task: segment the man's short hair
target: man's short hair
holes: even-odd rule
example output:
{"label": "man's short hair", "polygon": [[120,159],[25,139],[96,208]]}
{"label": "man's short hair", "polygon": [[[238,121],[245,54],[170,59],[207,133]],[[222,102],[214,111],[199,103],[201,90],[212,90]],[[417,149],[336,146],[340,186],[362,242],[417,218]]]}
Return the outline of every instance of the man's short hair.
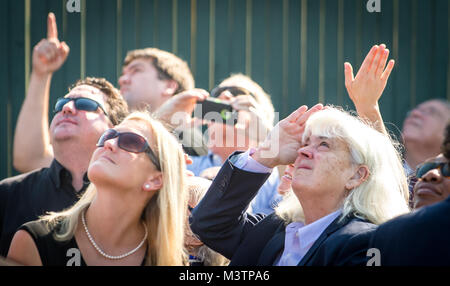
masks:
{"label": "man's short hair", "polygon": [[105,96],[106,109],[109,119],[113,125],[119,124],[128,114],[128,106],[126,102],[120,93],[120,91],[116,88],[108,81],[105,78],[87,77],[79,80],[69,88],[69,92],[74,88],[81,85],[88,85],[96,88],[100,90]]}
{"label": "man's short hair", "polygon": [[146,48],[144,49],[138,49],[127,52],[123,65],[124,67],[131,63],[133,60],[142,58],[151,60],[158,73],[158,78],[162,80],[173,80],[178,83],[178,88],[175,93],[176,94],[186,90],[193,89],[195,86],[194,78],[187,63],[172,53],[155,48]]}

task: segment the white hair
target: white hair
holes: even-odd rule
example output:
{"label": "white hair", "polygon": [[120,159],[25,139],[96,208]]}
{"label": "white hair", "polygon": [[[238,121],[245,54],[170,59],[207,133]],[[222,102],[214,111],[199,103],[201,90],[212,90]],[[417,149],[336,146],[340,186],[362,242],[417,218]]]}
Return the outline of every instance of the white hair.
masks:
{"label": "white hair", "polygon": [[[335,107],[329,107],[312,115],[306,123],[305,129],[302,140],[312,135],[339,139],[346,143],[349,149],[351,160],[353,164],[368,166],[369,177],[360,185],[352,190],[342,202],[342,218],[352,214],[375,224],[379,224],[399,215],[409,212],[408,202],[409,194],[406,176],[401,161],[398,143],[394,142],[391,138],[377,131],[361,119]],[[296,196],[291,194],[285,197],[276,209],[276,213],[287,222],[298,221],[304,221],[304,215],[301,205]]]}

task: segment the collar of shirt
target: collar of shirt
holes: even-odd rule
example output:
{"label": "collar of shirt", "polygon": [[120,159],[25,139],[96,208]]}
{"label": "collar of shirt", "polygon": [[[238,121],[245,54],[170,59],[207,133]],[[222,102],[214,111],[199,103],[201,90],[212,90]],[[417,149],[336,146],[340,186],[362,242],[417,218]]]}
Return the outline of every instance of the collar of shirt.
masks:
{"label": "collar of shirt", "polygon": [[285,247],[279,261],[275,265],[284,266],[294,266],[298,264],[314,243],[328,226],[343,212],[340,209],[319,219],[310,224],[306,225],[301,222],[295,222],[291,223],[286,226]]}
{"label": "collar of shirt", "polygon": [[410,167],[408,163],[404,160],[403,163],[403,167],[406,173],[407,177],[410,177],[412,174],[413,176],[415,171]]}
{"label": "collar of shirt", "polygon": [[302,248],[308,247],[308,250],[326,228],[343,212],[340,209],[310,224],[303,226],[298,227],[296,231],[296,236],[299,240],[300,246]]}
{"label": "collar of shirt", "polygon": [[[72,183],[72,177],[70,172],[62,165],[55,159],[54,159],[50,167],[49,168],[50,176],[52,180],[55,184],[57,190],[60,190],[64,185],[69,186],[73,188]],[[86,172],[83,177],[83,186],[81,190],[79,191],[82,191],[86,189],[86,188],[90,183]]]}
{"label": "collar of shirt", "polygon": [[202,171],[211,167],[221,166],[223,163],[221,157],[213,153],[209,150],[207,155],[201,156],[191,156],[193,163],[189,165],[187,165],[187,169],[191,171],[196,175],[194,176],[199,176]]}

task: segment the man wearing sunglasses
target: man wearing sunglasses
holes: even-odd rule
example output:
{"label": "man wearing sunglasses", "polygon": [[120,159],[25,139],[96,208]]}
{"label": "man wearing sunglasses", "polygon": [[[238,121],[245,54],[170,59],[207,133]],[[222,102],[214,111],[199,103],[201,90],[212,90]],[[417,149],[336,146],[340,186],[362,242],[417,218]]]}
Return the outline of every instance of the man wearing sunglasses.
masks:
{"label": "man wearing sunglasses", "polygon": [[[215,88],[211,92],[210,96],[218,99],[231,105],[237,112],[237,122],[235,125],[225,124],[222,122],[207,122],[208,142],[208,154],[203,156],[192,156],[193,164],[186,166],[197,176],[203,176],[207,178],[213,178],[222,165],[233,152],[257,147],[267,134],[273,127],[275,113],[270,97],[259,85],[250,78],[242,74],[234,74],[224,80]],[[279,176],[278,169],[275,170],[261,188],[251,205],[251,212],[268,214],[274,211],[274,207],[282,197],[277,193],[277,189],[279,182]]]}
{"label": "man wearing sunglasses", "polygon": [[[35,47],[33,51],[33,65],[28,92],[19,115],[15,131],[13,153],[13,165],[19,172],[26,172],[39,168],[49,166],[53,157],[47,129],[48,123],[48,107],[51,77],[64,64],[69,52],[69,48],[65,42],[59,42],[55,14],[49,13],[47,21],[47,38],[41,40]],[[154,48],[131,50],[125,58],[122,73],[118,80],[121,92],[128,104],[130,111],[145,107],[153,111],[157,110],[164,102],[174,97],[175,94],[186,92],[194,97],[207,92],[194,88],[194,80],[191,72],[186,62],[171,53]],[[185,150],[192,154],[206,154],[206,148],[202,140],[202,135],[198,136],[193,130],[186,130],[184,136],[180,136]],[[36,143],[35,148],[27,148],[31,140]],[[183,96],[178,96],[176,102],[183,101]],[[193,138],[190,143],[187,138]]]}
{"label": "man wearing sunglasses", "polygon": [[427,160],[418,166],[416,170],[415,176],[418,180],[414,187],[414,208],[416,209],[424,207],[444,200],[450,196],[450,162],[449,164],[450,156],[450,122],[446,128],[447,135],[441,148],[442,149],[442,153],[435,157]]}
{"label": "man wearing sunglasses", "polygon": [[[51,154],[51,159],[47,167],[14,177],[6,179],[0,182],[0,255],[6,256],[13,235],[19,226],[26,222],[33,220],[50,211],[60,211],[74,204],[82,194],[89,183],[86,173],[92,154],[96,148],[96,144],[101,135],[108,129],[119,123],[128,113],[127,105],[120,93],[113,85],[104,79],[96,78],[87,78],[77,82],[65,97],[58,99],[53,109],[54,115],[49,128],[44,128],[50,138]],[[34,148],[35,142],[27,142],[27,148]]]}
{"label": "man wearing sunglasses", "polygon": [[415,205],[417,210],[409,214],[394,219],[379,226],[372,236],[370,248],[377,249],[381,266],[450,266],[450,247],[449,243],[450,231],[450,175],[449,171],[450,151],[450,123],[446,128],[446,134],[442,148],[442,154],[431,160],[427,160],[424,164],[419,165],[416,173],[419,180],[415,187]]}

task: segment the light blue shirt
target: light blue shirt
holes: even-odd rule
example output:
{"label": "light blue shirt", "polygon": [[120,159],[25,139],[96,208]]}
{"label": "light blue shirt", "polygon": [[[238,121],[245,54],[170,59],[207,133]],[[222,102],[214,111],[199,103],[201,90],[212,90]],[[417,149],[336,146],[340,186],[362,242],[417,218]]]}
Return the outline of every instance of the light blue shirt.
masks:
{"label": "light blue shirt", "polygon": [[[258,213],[269,214],[273,212],[275,207],[282,198],[281,194],[278,194],[277,189],[280,182],[278,170],[276,168],[273,170],[262,165],[252,159],[253,167],[260,165],[260,169],[258,169],[260,173],[272,173],[260,189],[251,204],[251,208],[250,212],[254,214]],[[187,166],[187,169],[193,172],[198,177],[202,171],[208,168],[222,165],[223,163],[219,156],[209,151],[207,155],[203,156],[191,156],[193,163]],[[247,154],[241,158],[250,158],[248,151],[241,154]],[[239,166],[235,166],[241,169]]]}
{"label": "light blue shirt", "polygon": [[412,176],[413,174],[414,176],[415,171],[416,170],[412,169],[406,161],[405,159],[403,162],[403,167],[405,171],[406,175],[408,178]]}
{"label": "light blue shirt", "polygon": [[[280,266],[295,266],[299,263],[326,228],[343,212],[340,209],[319,219],[310,224],[306,225],[302,222],[293,222],[287,225],[285,231],[285,246],[282,254],[273,265]],[[234,164],[236,167],[245,171],[261,173],[269,173],[272,169],[265,166],[256,161],[249,155],[249,151],[238,155]]]}
{"label": "light blue shirt", "polygon": [[317,220],[310,224],[306,225],[302,222],[292,222],[286,226],[285,235],[285,244],[283,253],[278,261],[274,265],[281,266],[296,266],[303,258],[315,242],[323,232],[342,212],[340,209],[330,214]]}

